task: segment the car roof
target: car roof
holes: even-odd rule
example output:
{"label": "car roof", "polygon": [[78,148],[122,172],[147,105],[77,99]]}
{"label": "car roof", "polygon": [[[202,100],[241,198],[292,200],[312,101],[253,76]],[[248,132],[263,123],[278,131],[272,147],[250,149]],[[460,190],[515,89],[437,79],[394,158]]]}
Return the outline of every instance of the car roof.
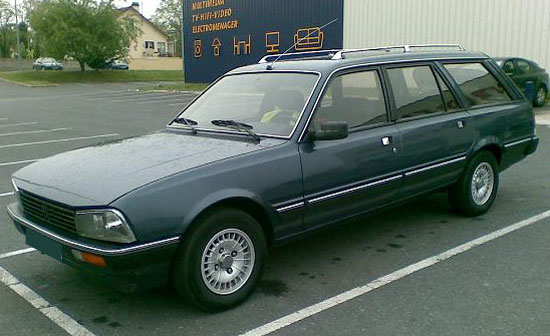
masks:
{"label": "car roof", "polygon": [[473,52],[459,51],[455,51],[435,52],[431,51],[429,52],[415,52],[401,53],[393,52],[389,53],[385,52],[378,52],[374,53],[370,52],[365,52],[361,55],[347,56],[341,59],[312,59],[294,60],[278,61],[274,63],[259,63],[236,68],[228,73],[231,74],[246,72],[267,71],[270,66],[275,71],[307,71],[323,73],[329,73],[344,68],[365,65],[369,65],[386,64],[415,61],[452,60],[471,60],[490,59],[486,54]]}

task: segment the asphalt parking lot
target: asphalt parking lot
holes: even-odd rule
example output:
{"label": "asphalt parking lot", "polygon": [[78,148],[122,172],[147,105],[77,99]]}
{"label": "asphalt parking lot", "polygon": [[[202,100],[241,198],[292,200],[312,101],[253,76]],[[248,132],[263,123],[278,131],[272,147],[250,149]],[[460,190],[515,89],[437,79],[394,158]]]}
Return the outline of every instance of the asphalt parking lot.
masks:
{"label": "asphalt parking lot", "polygon": [[550,201],[550,109],[537,110],[541,143],[537,153],[502,173],[498,197],[491,211],[477,218],[464,218],[453,214],[444,193],[432,194],[398,207],[348,222],[273,249],[261,285],[248,301],[233,310],[215,314],[207,314],[184,305],[168,287],[137,293],[121,293],[41,254],[28,250],[23,238],[13,227],[4,209],[13,199],[10,178],[12,173],[26,164],[53,154],[106,140],[141,134],[160,129],[194,97],[193,93],[147,93],[134,91],[140,84],[79,85],[40,88],[29,88],[0,82],[0,280],[0,335],[156,335],[265,335],[269,330],[277,335],[547,335],[550,328],[550,267],[549,220]]}

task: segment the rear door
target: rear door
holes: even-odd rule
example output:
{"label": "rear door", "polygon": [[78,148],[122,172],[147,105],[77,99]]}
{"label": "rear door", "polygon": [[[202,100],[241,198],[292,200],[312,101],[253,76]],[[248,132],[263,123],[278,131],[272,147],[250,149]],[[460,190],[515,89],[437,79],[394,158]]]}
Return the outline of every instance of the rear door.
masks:
{"label": "rear door", "polygon": [[429,63],[417,63],[412,65],[405,65],[389,66],[385,68],[386,80],[389,84],[392,109],[392,116],[401,135],[402,146],[401,152],[404,174],[404,181],[400,197],[407,198],[453,183],[457,180],[465,164],[466,156],[474,141],[474,127],[469,114],[463,107],[449,88],[449,84],[435,64]]}
{"label": "rear door", "polygon": [[[445,62],[444,69],[449,74],[460,89],[460,94],[468,106],[468,110],[476,127],[476,146],[497,145],[503,154],[516,151],[520,152],[524,147],[516,145],[526,144],[524,140],[531,137],[535,126],[534,121],[533,111],[529,103],[524,100],[520,93],[509,84],[505,75],[495,66],[491,62],[482,60],[467,62]],[[503,155],[503,161],[499,163],[502,170],[510,164],[506,160],[507,155]]]}
{"label": "rear door", "polygon": [[386,98],[381,81],[381,72],[379,68],[369,68],[340,74],[333,77],[324,93],[308,127],[308,132],[315,131],[323,121],[346,121],[349,127],[349,135],[346,139],[309,141],[307,135],[300,145],[300,153],[302,164],[305,197],[307,202],[304,224],[305,230],[347,218],[380,206],[396,199],[401,182],[399,152],[400,141],[397,127],[388,121]]}

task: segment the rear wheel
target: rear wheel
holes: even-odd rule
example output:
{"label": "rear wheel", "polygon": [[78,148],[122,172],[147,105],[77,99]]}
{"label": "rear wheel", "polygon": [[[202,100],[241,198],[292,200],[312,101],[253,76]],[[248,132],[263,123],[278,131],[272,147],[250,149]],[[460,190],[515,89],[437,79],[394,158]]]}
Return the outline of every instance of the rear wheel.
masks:
{"label": "rear wheel", "polygon": [[487,151],[483,151],[478,153],[468,162],[461,178],[456,184],[449,188],[449,197],[452,207],[460,214],[468,216],[476,216],[485,213],[492,205],[496,197],[499,181],[498,164],[493,154]]}
{"label": "rear wheel", "polygon": [[539,87],[536,92],[534,100],[534,106],[537,107],[541,107],[545,105],[547,92],[546,88],[543,86],[539,86]]}
{"label": "rear wheel", "polygon": [[218,208],[201,217],[188,233],[183,241],[174,261],[173,274],[173,283],[176,290],[186,301],[204,310],[211,311],[216,311],[230,308],[240,303],[250,295],[259,279],[266,259],[267,249],[266,239],[258,222],[250,215],[240,210],[228,208]]}

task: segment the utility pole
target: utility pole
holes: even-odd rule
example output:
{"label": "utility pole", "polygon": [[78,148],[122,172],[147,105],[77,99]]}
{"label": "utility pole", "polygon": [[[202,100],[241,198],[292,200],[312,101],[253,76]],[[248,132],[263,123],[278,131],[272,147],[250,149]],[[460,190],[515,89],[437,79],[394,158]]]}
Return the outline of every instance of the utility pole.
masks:
{"label": "utility pole", "polygon": [[15,7],[16,35],[17,45],[18,65],[18,71],[21,72],[22,68],[21,62],[21,58],[20,39],[19,24],[18,17],[18,13],[17,0],[15,0]]}
{"label": "utility pole", "polygon": [[181,64],[181,69],[183,72],[183,80],[185,80],[185,48],[183,44],[184,41],[183,34],[185,34],[185,0],[181,0]]}

